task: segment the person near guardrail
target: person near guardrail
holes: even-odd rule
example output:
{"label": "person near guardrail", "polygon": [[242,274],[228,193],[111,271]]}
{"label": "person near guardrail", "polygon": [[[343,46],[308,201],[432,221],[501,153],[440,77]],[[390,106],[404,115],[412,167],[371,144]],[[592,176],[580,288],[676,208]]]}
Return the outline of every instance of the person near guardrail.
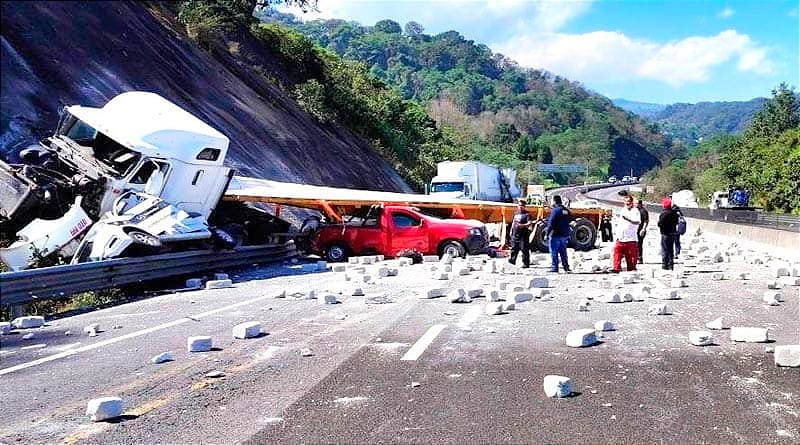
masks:
{"label": "person near guardrail", "polygon": [[565,272],[570,272],[567,254],[567,243],[568,245],[571,230],[570,225],[570,211],[562,203],[562,198],[558,195],[552,196],[552,206],[546,227],[546,232],[549,237],[549,248],[552,262],[549,272],[558,272],[559,268],[559,256]]}
{"label": "person near guardrail", "polygon": [[511,228],[511,238],[512,246],[509,261],[512,265],[516,265],[517,256],[520,251],[522,252],[523,267],[527,269],[530,265],[530,250],[529,246],[530,230],[533,220],[530,214],[526,209],[526,199],[519,199],[518,204],[518,208],[513,217]]}
{"label": "person near guardrail", "polygon": [[673,204],[672,208],[678,215],[678,221],[676,229],[676,233],[674,242],[674,258],[678,257],[681,251],[680,237],[686,233],[687,228],[687,224],[685,219],[681,210],[678,206]]}
{"label": "person near guardrail", "polygon": [[641,217],[638,209],[634,208],[633,197],[627,194],[624,198],[624,208],[614,214],[620,215],[615,228],[615,234],[616,240],[613,251],[613,259],[612,272],[617,273],[621,272],[621,261],[623,256],[625,257],[626,265],[628,271],[632,271],[636,270],[638,247],[638,230]]}
{"label": "person near guardrail", "polygon": [[659,214],[658,226],[660,230],[661,238],[662,269],[667,270],[673,270],[674,264],[674,255],[675,239],[677,234],[678,214],[674,209],[670,197],[665,197],[662,201],[662,205],[663,211]]}
{"label": "person near guardrail", "polygon": [[636,200],[636,206],[640,214],[640,222],[637,233],[638,235],[638,263],[643,265],[643,243],[649,223],[649,213],[644,205],[643,200],[640,198]]}

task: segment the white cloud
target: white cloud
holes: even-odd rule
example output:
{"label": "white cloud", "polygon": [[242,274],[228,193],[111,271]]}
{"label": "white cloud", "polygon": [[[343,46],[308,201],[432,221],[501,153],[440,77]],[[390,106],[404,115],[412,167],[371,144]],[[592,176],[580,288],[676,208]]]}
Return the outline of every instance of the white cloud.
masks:
{"label": "white cloud", "polygon": [[720,18],[726,19],[731,17],[736,13],[733,9],[729,7],[726,7],[716,15]]}
{"label": "white cloud", "polygon": [[615,82],[634,80],[655,80],[674,86],[707,81],[711,76],[714,69],[729,61],[735,61],[737,69],[767,75],[774,71],[773,63],[767,58],[767,49],[753,44],[749,36],[728,30],[711,37],[691,37],[668,43],[658,43],[640,39],[633,39],[619,32],[600,31],[583,34],[569,34],[555,33],[519,36],[492,48],[516,60],[523,66],[543,69],[574,80],[598,82]]}

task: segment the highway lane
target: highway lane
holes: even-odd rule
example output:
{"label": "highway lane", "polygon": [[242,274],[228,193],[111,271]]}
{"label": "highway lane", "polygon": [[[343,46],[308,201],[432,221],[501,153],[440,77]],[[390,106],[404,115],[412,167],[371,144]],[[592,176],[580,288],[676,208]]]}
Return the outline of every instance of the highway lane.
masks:
{"label": "highway lane", "polygon": [[[314,301],[271,298],[281,290],[319,290],[341,282],[341,275],[332,272],[300,275],[280,266],[239,273],[234,289],[170,294],[60,320],[35,331],[44,348],[26,349],[19,333],[2,339],[0,371],[52,355],[56,346],[91,345],[118,338],[116,342],[2,375],[0,398],[10,410],[0,410],[0,443],[228,443],[246,441],[253,443],[335,442],[339,443],[634,442],[753,442],[796,443],[800,437],[800,376],[797,369],[775,368],[764,344],[732,344],[726,331],[715,332],[718,345],[702,348],[687,344],[688,332],[721,315],[732,325],[769,326],[779,345],[800,341],[797,288],[787,291],[787,303],[773,308],[759,302],[771,270],[768,265],[751,265],[737,260],[712,266],[732,274],[748,270],[753,280],[710,281],[707,273],[692,273],[682,299],[668,302],[673,316],[646,316],[647,307],[657,300],[619,304],[592,303],[590,312],[576,312],[577,301],[597,294],[597,280],[614,276],[598,274],[551,275],[553,300],[521,304],[509,314],[490,317],[483,312],[483,298],[465,305],[417,298],[419,288],[434,284],[425,264],[400,269],[401,274],[365,287],[369,295],[387,294],[393,303],[368,305],[362,297],[342,297],[343,304],[327,306]],[[89,398],[116,394],[127,400],[128,416],[120,423],[90,423],[82,413]],[[563,345],[568,330],[586,327],[603,318],[615,322],[619,329],[605,334],[602,345],[578,350]],[[541,387],[542,376],[552,373],[573,377],[579,395],[565,400],[546,399]],[[512,281],[522,283],[526,275],[502,276],[478,272],[449,281],[447,288]],[[256,340],[232,340],[230,330],[234,323],[260,319],[269,335]],[[201,354],[185,353],[186,336],[212,334],[219,350]],[[643,271],[650,286],[666,286],[670,279],[647,274],[658,267],[657,252],[651,244]],[[176,362],[153,366],[148,358],[169,349],[176,353]],[[82,326],[99,321],[104,332],[94,338],[81,333]],[[227,373],[221,380],[202,377],[212,369]],[[129,335],[178,321],[176,325],[133,336]],[[544,274],[546,262],[524,273]],[[712,246],[730,242],[707,237],[704,242]],[[315,354],[302,358],[297,352],[308,346]],[[61,341],[64,329],[73,333]]]}

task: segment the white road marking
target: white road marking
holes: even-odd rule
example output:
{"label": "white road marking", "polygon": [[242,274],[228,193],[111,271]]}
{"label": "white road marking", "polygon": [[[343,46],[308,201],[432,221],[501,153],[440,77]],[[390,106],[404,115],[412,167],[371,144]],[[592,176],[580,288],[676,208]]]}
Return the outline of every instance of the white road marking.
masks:
{"label": "white road marking", "polygon": [[439,324],[431,327],[425,333],[406,353],[401,359],[404,361],[413,361],[417,360],[432,342],[441,332],[447,325]]}
{"label": "white road marking", "polygon": [[212,310],[189,317],[183,318],[149,328],[127,334],[74,349],[67,350],[63,352],[45,357],[29,362],[24,363],[7,368],[0,369],[0,376],[31,367],[63,358],[79,353],[97,349],[101,347],[117,343],[124,340],[137,337],[192,321],[192,319],[198,320],[217,313],[228,311],[231,309],[250,304],[260,301],[274,298],[271,296],[260,297]]}
{"label": "white road marking", "polygon": [[24,346],[26,347],[21,347],[20,350],[26,350],[43,348],[47,346],[47,344],[34,344],[36,345]]}

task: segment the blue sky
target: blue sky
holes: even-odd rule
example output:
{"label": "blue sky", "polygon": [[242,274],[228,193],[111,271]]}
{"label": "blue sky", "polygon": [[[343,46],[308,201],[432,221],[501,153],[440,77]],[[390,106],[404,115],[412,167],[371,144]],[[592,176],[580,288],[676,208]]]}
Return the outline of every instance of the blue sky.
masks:
{"label": "blue sky", "polygon": [[768,97],[779,82],[786,82],[797,90],[800,80],[798,0],[750,0],[744,1],[688,0],[589,0],[585,1],[563,0],[408,0],[319,0],[318,12],[297,15],[306,20],[316,18],[337,18],[356,21],[364,25],[372,25],[379,20],[389,18],[403,25],[410,20],[420,23],[430,35],[454,29],[466,37],[514,59],[523,66],[543,69],[582,83],[588,88],[608,97],[658,103],[749,100],[755,97]]}

